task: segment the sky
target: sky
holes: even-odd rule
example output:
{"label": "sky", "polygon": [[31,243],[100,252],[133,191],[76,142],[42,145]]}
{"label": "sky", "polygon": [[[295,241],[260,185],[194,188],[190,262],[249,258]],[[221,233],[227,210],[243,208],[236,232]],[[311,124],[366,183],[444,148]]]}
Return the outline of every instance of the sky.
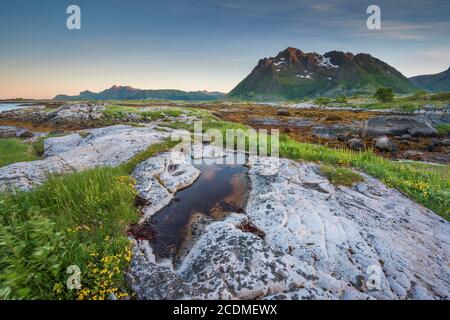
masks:
{"label": "sky", "polygon": [[[407,76],[438,73],[450,67],[450,0],[388,0],[384,1],[346,0],[311,1],[297,0],[78,0],[13,0],[0,0],[0,98],[51,98],[58,94],[77,94],[82,90],[101,91],[114,85],[126,85],[143,89],[178,89],[190,91],[203,90],[228,92],[250,73],[260,58],[274,56],[289,46],[308,52],[324,53],[333,50],[357,53],[362,52],[369,53],[391,65]],[[81,8],[81,30],[68,30],[66,26],[67,6],[75,4]],[[366,27],[367,7],[376,3],[381,9],[381,30],[370,30]]]}

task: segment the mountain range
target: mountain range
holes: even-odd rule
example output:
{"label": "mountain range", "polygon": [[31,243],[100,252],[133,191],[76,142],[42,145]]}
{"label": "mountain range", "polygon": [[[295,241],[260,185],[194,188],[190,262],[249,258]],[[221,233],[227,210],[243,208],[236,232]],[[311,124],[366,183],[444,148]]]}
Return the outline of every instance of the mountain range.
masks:
{"label": "mountain range", "polygon": [[450,91],[450,66],[447,70],[437,74],[429,75],[425,75],[417,76],[409,78],[410,81],[419,88],[432,92],[437,92]]}
{"label": "mountain range", "polygon": [[210,101],[224,98],[252,100],[274,100],[311,98],[323,96],[334,97],[341,95],[371,95],[380,87],[390,87],[398,94],[407,94],[423,89],[431,92],[450,91],[450,69],[434,75],[424,75],[407,78],[393,67],[369,54],[362,53],[354,54],[349,52],[333,51],[328,52],[323,55],[316,53],[307,53],[295,48],[289,47],[274,57],[260,59],[256,66],[247,77],[226,95],[219,92],[197,91],[188,92],[179,90],[145,90],[137,89],[127,86],[114,86],[98,93],[85,90],[76,96],[60,95],[56,96],[54,100],[169,100]]}
{"label": "mountain range", "polygon": [[308,97],[329,96],[361,94],[371,94],[381,87],[392,87],[396,93],[410,93],[418,90],[407,78],[394,68],[386,63],[368,54],[356,54],[334,51],[328,52],[323,55],[316,53],[305,53],[298,49],[289,47],[274,57],[261,59],[251,73],[228,94],[229,98],[252,99],[276,99],[281,98],[292,99]]}
{"label": "mountain range", "polygon": [[54,100],[100,100],[176,100],[199,101],[203,101],[216,100],[221,98],[225,95],[219,92],[197,91],[189,92],[178,90],[173,90],[169,89],[165,90],[145,90],[133,88],[129,86],[117,86],[115,85],[110,88],[98,93],[87,91],[80,92],[80,94],[76,96],[61,95],[57,95]]}

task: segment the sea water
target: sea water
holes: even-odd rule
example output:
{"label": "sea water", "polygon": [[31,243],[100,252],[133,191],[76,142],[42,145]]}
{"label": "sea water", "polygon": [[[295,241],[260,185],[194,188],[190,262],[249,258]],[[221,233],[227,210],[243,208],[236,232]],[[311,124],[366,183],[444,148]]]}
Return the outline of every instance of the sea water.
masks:
{"label": "sea water", "polygon": [[21,109],[27,107],[17,103],[0,103],[0,112],[5,111],[17,109]]}

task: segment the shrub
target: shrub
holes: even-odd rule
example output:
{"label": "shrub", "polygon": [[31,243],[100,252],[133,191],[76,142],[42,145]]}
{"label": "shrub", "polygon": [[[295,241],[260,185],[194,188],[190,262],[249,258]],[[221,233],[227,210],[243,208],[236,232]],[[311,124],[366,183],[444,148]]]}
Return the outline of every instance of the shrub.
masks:
{"label": "shrub", "polygon": [[374,95],[375,98],[384,103],[390,102],[393,101],[394,95],[393,89],[391,88],[379,88]]}
{"label": "shrub", "polygon": [[427,96],[427,91],[423,90],[418,90],[414,92],[412,96],[413,99],[417,99],[425,96],[426,94]]}

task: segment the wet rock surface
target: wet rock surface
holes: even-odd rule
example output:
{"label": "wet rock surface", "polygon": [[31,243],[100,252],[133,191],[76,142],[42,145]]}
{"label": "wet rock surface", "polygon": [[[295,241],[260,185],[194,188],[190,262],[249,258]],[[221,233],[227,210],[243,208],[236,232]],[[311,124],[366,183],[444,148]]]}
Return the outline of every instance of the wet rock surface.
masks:
{"label": "wet rock surface", "polygon": [[44,182],[50,174],[64,174],[101,166],[116,166],[129,160],[135,155],[153,144],[160,143],[169,137],[171,133],[154,130],[150,127],[136,127],[121,125],[88,130],[88,135],[84,138],[78,134],[48,139],[45,144],[45,153],[49,158],[31,162],[15,163],[0,169],[0,190],[14,189],[27,190]]}
{"label": "wet rock surface", "polygon": [[282,159],[278,166],[275,159],[263,158],[250,164],[251,189],[245,212],[241,214],[233,213],[223,220],[212,222],[200,230],[195,241],[177,264],[157,258],[147,240],[137,241],[128,277],[132,289],[136,292],[139,299],[449,299],[450,273],[448,266],[450,253],[450,223],[365,174],[365,181],[351,187],[335,187],[319,174],[318,166]]}

